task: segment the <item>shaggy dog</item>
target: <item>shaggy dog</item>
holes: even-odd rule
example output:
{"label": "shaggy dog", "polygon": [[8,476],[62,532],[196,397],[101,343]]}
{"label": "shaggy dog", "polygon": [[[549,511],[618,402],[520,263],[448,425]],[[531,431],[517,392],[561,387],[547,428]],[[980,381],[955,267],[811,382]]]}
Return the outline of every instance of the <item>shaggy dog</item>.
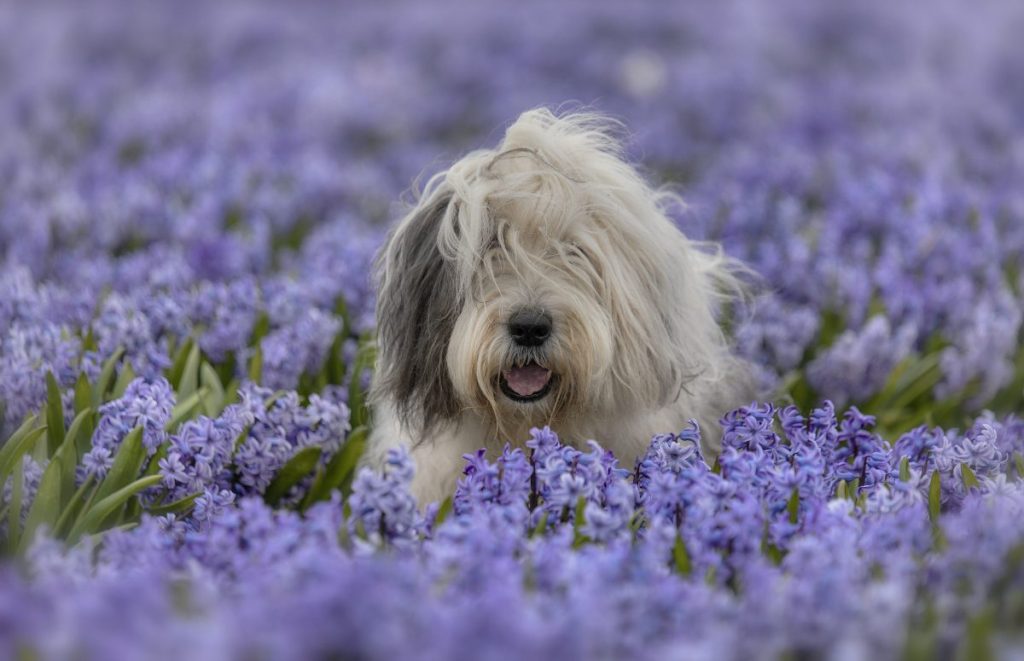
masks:
{"label": "shaggy dog", "polygon": [[429,181],[417,203],[392,233],[378,260],[378,362],[371,392],[375,423],[365,462],[379,467],[389,448],[407,445],[417,466],[412,490],[422,504],[451,494],[464,464],[463,455],[485,446],[493,454],[507,441],[522,444],[532,427],[549,425],[565,443],[580,444],[593,438],[628,466],[645,450],[653,434],[682,429],[690,418],[699,421],[706,458],[717,454],[720,443],[720,415],[751,400],[753,380],[743,362],[732,356],[715,317],[718,306],[740,290],[736,266],[715,247],[688,240],[666,216],[667,207],[679,201],[671,193],[655,190],[622,158],[609,121],[591,113],[557,116],[544,108],[527,112],[510,126],[497,149],[474,151]]}

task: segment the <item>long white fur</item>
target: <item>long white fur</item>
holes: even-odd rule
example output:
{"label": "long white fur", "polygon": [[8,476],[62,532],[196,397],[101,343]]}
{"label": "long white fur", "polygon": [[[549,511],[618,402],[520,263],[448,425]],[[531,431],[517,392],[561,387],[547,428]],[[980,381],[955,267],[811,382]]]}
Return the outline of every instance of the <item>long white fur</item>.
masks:
{"label": "long white fur", "polygon": [[[739,267],[716,246],[690,241],[666,215],[679,200],[670,192],[653,189],[621,155],[612,122],[598,115],[581,113],[558,116],[543,108],[522,114],[495,149],[472,152],[428,183],[416,206],[394,230],[391,246],[406,232],[416,232],[423,210],[450,198],[436,231],[438,255],[450,265],[462,303],[447,344],[446,369],[455,393],[458,413],[427,430],[414,417],[400,416],[392,392],[374,387],[374,425],[366,461],[379,466],[389,448],[407,445],[417,466],[413,489],[421,504],[450,495],[465,463],[461,456],[485,446],[493,456],[508,442],[521,446],[532,427],[550,425],[566,443],[581,444],[593,438],[630,467],[656,433],[681,430],[690,418],[699,421],[707,457],[719,452],[721,415],[752,397],[752,381],[743,362],[732,356],[715,317],[718,307],[742,288],[736,276]],[[510,315],[524,305],[543,309],[553,317],[553,331],[539,362],[558,376],[553,392],[538,402],[523,404],[512,401],[497,388],[498,376],[518,356],[505,327]],[[381,296],[388,296],[389,285],[404,276],[400,252],[386,246],[380,262]],[[410,354],[392,359],[415,361],[421,357]]]}

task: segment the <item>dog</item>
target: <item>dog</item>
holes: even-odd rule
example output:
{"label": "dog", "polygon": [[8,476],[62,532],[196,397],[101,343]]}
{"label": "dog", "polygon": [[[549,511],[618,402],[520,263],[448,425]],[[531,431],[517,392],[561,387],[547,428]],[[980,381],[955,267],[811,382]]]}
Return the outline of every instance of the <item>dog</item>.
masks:
{"label": "dog", "polygon": [[363,463],[380,467],[390,448],[406,445],[417,467],[411,490],[422,505],[451,495],[464,465],[463,455],[483,447],[499,452],[507,441],[520,446],[533,427],[551,426],[563,442],[578,445],[594,439],[628,465],[644,452],[654,434],[680,430],[693,418],[700,424],[704,457],[715,457],[720,448],[720,416],[754,398],[752,371],[731,350],[716,317],[723,305],[744,292],[744,268],[715,245],[690,241],[666,215],[681,200],[670,192],[653,188],[623,157],[616,133],[621,125],[597,114],[581,112],[558,115],[544,108],[526,111],[510,126],[496,149],[474,151],[428,181],[414,206],[391,233],[377,259],[377,362],[370,393],[374,424]]}

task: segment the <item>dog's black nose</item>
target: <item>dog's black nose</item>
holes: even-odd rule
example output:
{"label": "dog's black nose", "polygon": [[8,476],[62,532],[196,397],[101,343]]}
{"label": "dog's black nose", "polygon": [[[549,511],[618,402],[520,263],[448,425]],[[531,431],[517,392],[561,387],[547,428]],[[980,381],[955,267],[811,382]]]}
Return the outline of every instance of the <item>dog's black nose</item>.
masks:
{"label": "dog's black nose", "polygon": [[534,310],[521,310],[512,315],[508,324],[509,332],[514,342],[520,346],[533,347],[543,345],[550,335],[552,327],[552,320],[550,316],[542,312]]}

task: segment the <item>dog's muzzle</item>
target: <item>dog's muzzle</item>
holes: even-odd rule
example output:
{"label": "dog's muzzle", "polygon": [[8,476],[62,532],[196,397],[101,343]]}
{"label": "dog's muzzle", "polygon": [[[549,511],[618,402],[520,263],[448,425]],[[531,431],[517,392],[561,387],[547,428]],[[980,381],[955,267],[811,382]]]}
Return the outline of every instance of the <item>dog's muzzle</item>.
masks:
{"label": "dog's muzzle", "polygon": [[[534,360],[527,360],[502,371],[499,380],[502,392],[513,401],[526,403],[540,400],[550,392],[554,378],[551,371]],[[509,336],[519,352],[531,354],[540,349],[550,339],[553,324],[551,316],[544,311],[533,308],[524,308],[515,312],[510,318],[507,325]]]}

